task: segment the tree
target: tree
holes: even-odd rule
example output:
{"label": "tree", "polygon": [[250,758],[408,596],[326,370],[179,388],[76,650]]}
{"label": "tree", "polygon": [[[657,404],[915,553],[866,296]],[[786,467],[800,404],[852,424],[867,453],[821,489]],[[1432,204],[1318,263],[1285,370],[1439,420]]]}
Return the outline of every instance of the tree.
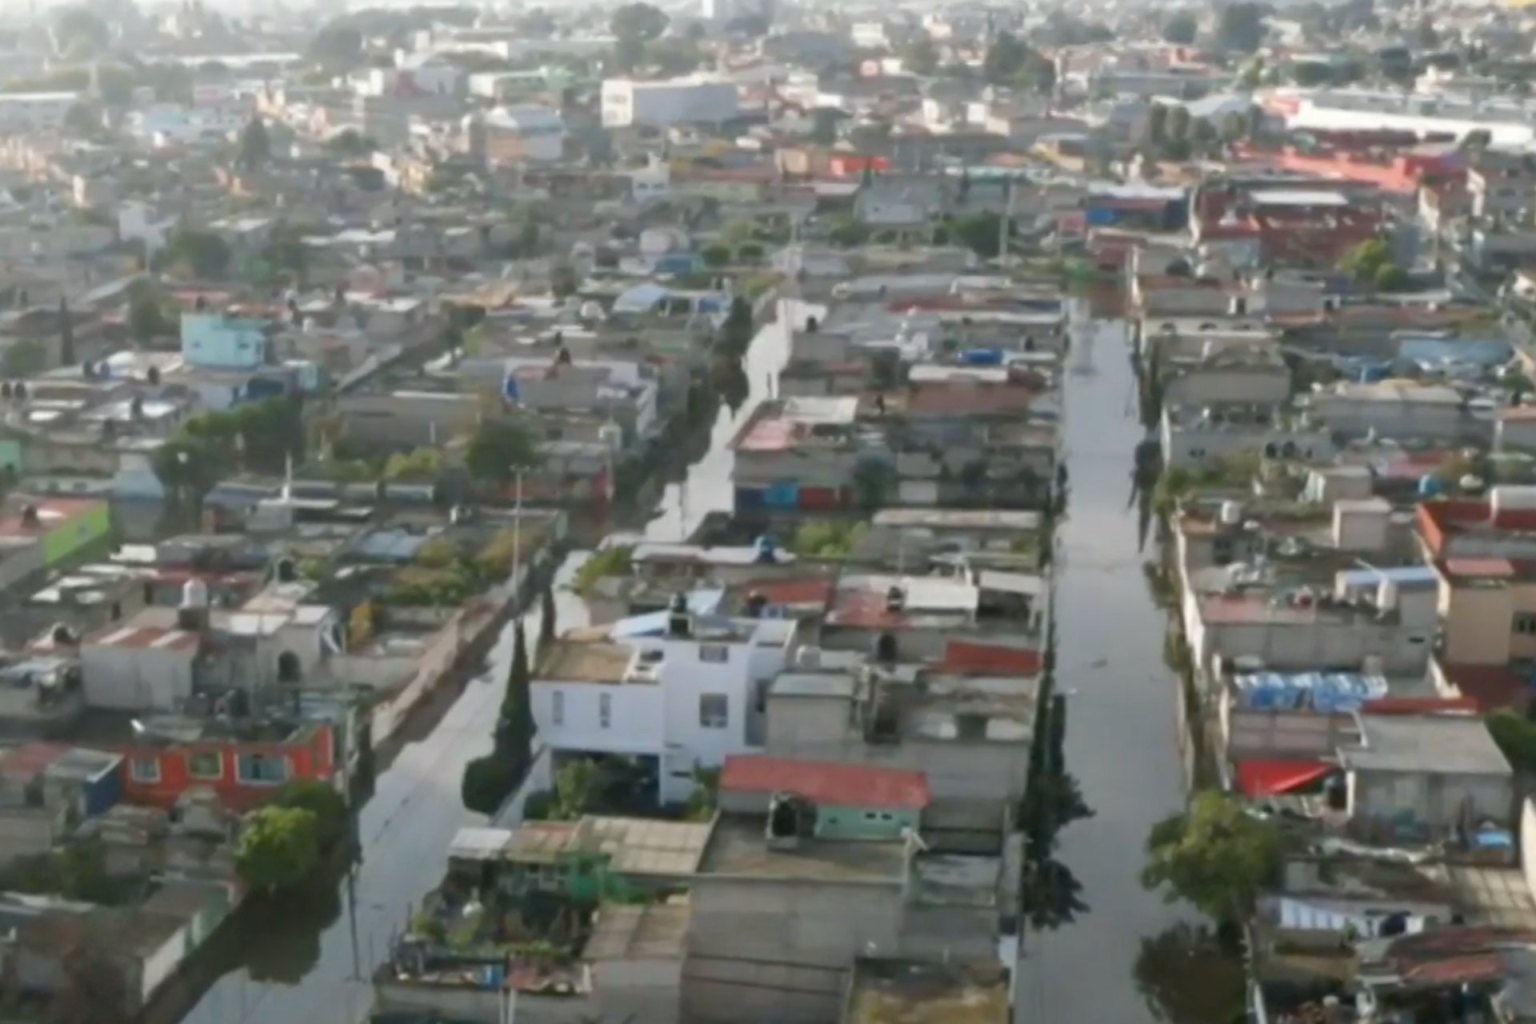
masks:
{"label": "tree", "polygon": [[1014,80],[1024,65],[1031,51],[1010,32],[1004,31],[998,33],[985,53],[982,69],[983,76],[989,84],[1004,85]]}
{"label": "tree", "polygon": [[158,337],[175,332],[175,325],[165,313],[162,300],[155,288],[143,281],[141,286],[134,287],[130,293],[127,322],[130,334],[142,345],[146,345]]}
{"label": "tree", "polygon": [[820,146],[832,146],[837,140],[837,129],[840,112],[831,108],[818,107],[812,111],[811,116],[812,125],[810,133],[811,140]]}
{"label": "tree", "polygon": [[90,137],[102,129],[102,114],[99,108],[89,102],[76,102],[66,110],[62,126],[73,135],[79,138]]}
{"label": "tree", "polygon": [[658,8],[648,3],[634,2],[619,7],[611,16],[610,29],[613,35],[619,39],[632,38],[648,43],[660,37],[669,25],[669,17]]}
{"label": "tree", "polygon": [[317,841],[322,852],[329,851],[345,837],[350,827],[346,800],[334,786],[317,780],[299,780],[288,785],[274,802],[278,806],[307,811],[315,816]]}
{"label": "tree", "polygon": [[32,377],[46,369],[48,364],[48,355],[46,349],[39,342],[25,338],[13,340],[5,349],[0,359],[0,373],[9,378],[19,378]]}
{"label": "tree", "polygon": [[1374,277],[1374,285],[1377,291],[1389,293],[1407,291],[1411,286],[1411,279],[1409,274],[1404,268],[1390,264],[1379,267],[1376,271]]}
{"label": "tree", "polygon": [[240,136],[238,161],[244,168],[255,169],[265,165],[271,156],[271,141],[263,120],[258,116],[253,116],[243,129]]}
{"label": "tree", "polygon": [[546,584],[541,594],[540,629],[538,649],[541,655],[545,653],[549,645],[554,642],[557,635],[557,608],[552,586]]}
{"label": "tree", "polygon": [[732,300],[728,313],[719,330],[715,344],[716,350],[719,354],[733,358],[740,358],[747,350],[755,334],[755,330],[751,305],[742,296],[736,296]]}
{"label": "tree", "polygon": [[1162,35],[1165,41],[1180,45],[1189,45],[1194,43],[1198,35],[1199,23],[1195,13],[1187,10],[1174,12],[1163,21]]}
{"label": "tree", "polygon": [[217,280],[224,277],[232,263],[233,255],[227,242],[220,236],[211,232],[183,229],[171,237],[157,255],[156,262],[161,268],[178,270],[202,279]]}
{"label": "tree", "polygon": [[111,34],[108,26],[97,14],[83,6],[71,6],[60,11],[55,19],[52,34],[55,49],[58,54],[72,53],[82,54],[86,57],[106,49],[111,44]]}
{"label": "tree", "polygon": [[1170,141],[1188,141],[1191,133],[1192,117],[1187,107],[1179,103],[1168,110],[1165,132],[1166,139]]}
{"label": "tree", "polygon": [[474,480],[504,487],[513,482],[519,473],[535,468],[541,463],[539,448],[532,434],[518,421],[502,418],[486,418],[479,424],[465,451],[465,466]]}
{"label": "tree", "polygon": [[1488,716],[1487,723],[1488,731],[1516,773],[1536,774],[1536,724],[1519,713],[1508,710],[1499,710]]}
{"label": "tree", "polygon": [[833,245],[844,248],[851,248],[862,244],[867,238],[868,232],[862,223],[855,217],[851,215],[845,215],[834,221],[828,231],[828,240]]}
{"label": "tree", "polygon": [[1168,900],[1182,899],[1221,924],[1245,921],[1262,889],[1273,881],[1279,869],[1281,853],[1278,831],[1273,822],[1250,816],[1239,801],[1221,792],[1207,791],[1197,794],[1185,811],[1165,819],[1153,827],[1146,842],[1147,862],[1141,875],[1145,888],[1164,891]]}
{"label": "tree", "polygon": [[1221,1024],[1245,1019],[1246,980],[1242,960],[1223,947],[1210,926],[1180,922],[1156,934],[1142,938],[1133,973],[1137,985],[1155,1019],[1170,1024]]}
{"label": "tree", "polygon": [[494,753],[473,759],[466,764],[461,783],[461,800],[466,809],[479,814],[494,815],[516,788],[521,778],[521,772],[499,753]]}
{"label": "tree", "polygon": [[1031,51],[1014,77],[1014,84],[1021,89],[1047,95],[1054,93],[1057,80],[1057,71],[1055,61],[1037,52]]}
{"label": "tree", "polygon": [[1223,49],[1244,53],[1251,53],[1258,49],[1263,40],[1266,30],[1265,22],[1268,12],[1267,5],[1239,0],[1222,6],[1218,15],[1215,35],[1217,44]]}
{"label": "tree", "polygon": [[862,458],[855,464],[852,474],[852,484],[856,500],[861,510],[871,514],[884,506],[897,482],[895,470],[890,463],[875,457]]}
{"label": "tree", "polygon": [[950,237],[955,243],[968,247],[984,260],[1000,256],[1000,243],[1004,229],[1002,214],[991,211],[982,211],[955,220],[950,227]]}
{"label": "tree", "polygon": [[1382,268],[1391,264],[1391,250],[1385,241],[1380,239],[1369,239],[1352,248],[1339,262],[1339,269],[1361,282],[1373,282]]}
{"label": "tree", "polygon": [[601,791],[602,775],[598,765],[590,759],[578,759],[565,764],[557,773],[555,779],[555,802],[550,815],[555,820],[575,820],[595,807]]}
{"label": "tree", "polygon": [[270,805],[254,812],[245,819],[236,854],[236,866],[242,880],[253,889],[270,893],[297,885],[306,879],[318,864],[320,855],[319,824],[315,813],[304,808]]}
{"label": "tree", "polygon": [[311,41],[307,49],[307,58],[323,67],[342,69],[352,67],[362,59],[364,48],[364,37],[362,31],[355,25],[340,20],[324,26]]}
{"label": "tree", "polygon": [[928,33],[922,32],[911,41],[901,54],[901,60],[906,70],[918,75],[928,76],[936,72],[939,62],[939,54],[932,38]]}
{"label": "tree", "polygon": [[576,270],[568,264],[561,264],[552,268],[550,274],[550,289],[555,298],[562,300],[576,293],[580,285],[580,278]]}
{"label": "tree", "polygon": [[713,268],[723,267],[730,263],[731,257],[731,250],[728,246],[716,244],[705,247],[701,252],[701,257],[706,266]]}
{"label": "tree", "polygon": [[502,704],[494,735],[494,748],[497,754],[516,766],[520,775],[531,762],[535,724],[532,716],[530,690],[532,675],[529,663],[525,633],[521,618],[514,627],[514,648]]}
{"label": "tree", "polygon": [[59,310],[60,330],[60,338],[59,359],[61,364],[67,366],[74,365],[76,358],[72,317],[66,299],[61,298]]}

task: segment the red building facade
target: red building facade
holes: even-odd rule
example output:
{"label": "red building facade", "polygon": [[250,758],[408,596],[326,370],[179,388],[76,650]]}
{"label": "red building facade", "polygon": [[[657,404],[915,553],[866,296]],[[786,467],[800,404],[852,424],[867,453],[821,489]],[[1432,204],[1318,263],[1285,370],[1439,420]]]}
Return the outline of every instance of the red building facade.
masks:
{"label": "red building facade", "polygon": [[334,727],[326,722],[305,725],[286,739],[253,740],[230,737],[206,737],[184,741],[144,740],[124,749],[124,796],[129,803],[163,807],[173,806],[184,791],[194,787],[212,788],[227,808],[242,811],[265,804],[287,785],[297,781],[332,782],[338,770]]}

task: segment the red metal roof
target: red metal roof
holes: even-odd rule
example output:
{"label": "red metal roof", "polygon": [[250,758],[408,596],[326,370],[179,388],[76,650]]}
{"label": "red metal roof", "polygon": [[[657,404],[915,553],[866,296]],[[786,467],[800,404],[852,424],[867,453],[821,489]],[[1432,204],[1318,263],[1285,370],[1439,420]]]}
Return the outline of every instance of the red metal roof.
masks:
{"label": "red metal roof", "polygon": [[1335,766],[1312,760],[1244,760],[1236,764],[1237,785],[1243,794],[1254,798],[1281,795],[1299,791],[1324,779],[1335,770]]}
{"label": "red metal roof", "polygon": [[947,642],[944,658],[939,667],[948,672],[1008,675],[1038,675],[1042,668],[1042,654],[1037,650],[955,640]]}
{"label": "red metal roof", "polygon": [[834,583],[830,577],[770,579],[748,582],[743,588],[747,594],[759,594],[771,604],[787,607],[813,605],[819,608],[825,606],[833,591]]}
{"label": "red metal roof", "polygon": [[1361,707],[1361,713],[1375,715],[1419,715],[1443,713],[1462,713],[1477,712],[1479,708],[1478,702],[1470,697],[1390,697],[1367,701]]}
{"label": "red metal roof", "polygon": [[749,793],[791,793],[819,804],[921,811],[931,802],[931,794],[926,776],[920,773],[827,762],[792,760],[750,755],[726,757],[720,780],[721,790]]}

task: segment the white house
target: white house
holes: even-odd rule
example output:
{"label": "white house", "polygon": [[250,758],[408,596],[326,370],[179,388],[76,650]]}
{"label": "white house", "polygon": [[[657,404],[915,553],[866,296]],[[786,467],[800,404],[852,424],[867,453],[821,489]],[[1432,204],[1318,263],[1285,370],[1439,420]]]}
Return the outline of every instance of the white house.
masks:
{"label": "white house", "polygon": [[539,734],[557,760],[563,755],[614,754],[656,759],[660,799],[668,804],[686,800],[693,790],[695,768],[720,766],[728,755],[762,750],[767,685],[786,663],[796,632],[793,618],[723,618],[696,614],[675,601],[672,610],[628,619],[602,629],[573,632],[556,642],[531,688],[532,707]]}
{"label": "white house", "polygon": [[739,110],[738,92],[735,83],[700,75],[667,80],[641,81],[629,79],[607,79],[602,83],[601,100],[602,124],[606,127],[650,126],[661,127],[684,124],[717,124],[735,117]]}
{"label": "white house", "polygon": [[486,112],[483,119],[487,160],[493,165],[544,162],[559,160],[564,153],[565,125],[559,110],[534,104],[512,107],[501,107]]}

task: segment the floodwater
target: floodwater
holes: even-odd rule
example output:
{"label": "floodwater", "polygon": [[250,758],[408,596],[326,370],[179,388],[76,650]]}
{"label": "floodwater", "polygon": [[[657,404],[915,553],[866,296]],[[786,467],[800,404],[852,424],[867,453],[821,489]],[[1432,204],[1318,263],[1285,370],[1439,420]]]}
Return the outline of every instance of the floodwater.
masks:
{"label": "floodwater", "polygon": [[1186,912],[1142,888],[1139,878],[1146,836],[1154,823],[1181,808],[1185,798],[1184,772],[1178,750],[1176,682],[1161,660],[1166,619],[1146,583],[1141,565],[1154,556],[1155,536],[1145,538],[1134,487],[1134,448],[1144,437],[1123,320],[1089,319],[1086,306],[1080,306],[1065,378],[1063,447],[1069,473],[1067,513],[1058,528],[1055,586],[1057,692],[1066,697],[1065,766],[1077,779],[1093,816],[1065,826],[1055,856],[1077,879],[1084,908],[1058,929],[1025,934],[1018,987],[1016,1020],[1075,1023],[1171,1020],[1179,1024],[1229,1024],[1230,1014],[1207,1012],[1197,990],[1212,983],[1211,963],[1182,949]]}
{"label": "floodwater", "polygon": [[[327,887],[276,919],[232,940],[228,966],[185,1017],[186,1024],[356,1024],[371,1007],[370,972],[386,955],[391,940],[408,922],[412,904],[441,880],[444,853],[458,828],[484,820],[461,807],[460,782],[465,763],[489,751],[492,726],[500,707],[511,654],[511,629],[502,637],[486,671],[458,691],[439,699],[450,706],[424,709],[399,753],[377,777],[374,793],[358,814],[363,859],[337,892]],[[762,327],[744,360],[749,395],[736,411],[722,408],[711,434],[709,452],[687,472],[686,484],[668,484],[644,533],[654,540],[676,540],[695,527],[706,512],[731,508],[732,455],[726,446],[745,416],[768,392],[789,348],[781,324],[819,312],[813,307],[785,303],[778,321]],[[565,626],[580,622],[584,612],[578,600],[557,588],[557,616]],[[532,642],[540,633],[537,602],[524,619],[527,638]],[[562,568],[556,584],[570,578],[575,558]]]}
{"label": "floodwater", "polygon": [[[1141,536],[1133,490],[1134,446],[1143,438],[1123,325],[1116,320],[1083,323],[1066,374],[1064,441],[1070,476],[1069,511],[1059,530],[1057,571],[1058,685],[1067,696],[1066,766],[1078,779],[1095,816],[1066,826],[1056,856],[1078,879],[1085,908],[1060,929],[1027,934],[1017,994],[1019,1019],[1072,1023],[1170,1020],[1176,1024],[1230,1024],[1224,1001],[1209,998],[1214,974],[1231,966],[1190,955],[1183,944],[1185,915],[1139,884],[1143,843],[1152,823],[1181,807],[1185,791],[1177,745],[1175,683],[1160,661],[1165,620],[1143,580]],[[408,917],[412,903],[440,880],[443,854],[457,828],[481,820],[461,807],[458,787],[464,764],[487,751],[510,656],[510,630],[483,674],[423,714],[359,815],[364,858],[339,890],[325,889],[283,917],[241,937],[226,969],[185,1018],[187,1024],[355,1024],[371,1006],[368,976]],[[644,531],[653,540],[678,540],[708,512],[730,508],[732,456],[726,445],[752,407],[767,395],[788,347],[779,323],[761,330],[745,361],[749,396],[735,413],[722,408],[706,454],[679,483],[669,483]],[[560,592],[557,613],[565,626],[581,621],[579,602]],[[797,320],[820,311],[799,305],[780,317]],[[530,640],[539,634],[536,608],[524,622]]]}

